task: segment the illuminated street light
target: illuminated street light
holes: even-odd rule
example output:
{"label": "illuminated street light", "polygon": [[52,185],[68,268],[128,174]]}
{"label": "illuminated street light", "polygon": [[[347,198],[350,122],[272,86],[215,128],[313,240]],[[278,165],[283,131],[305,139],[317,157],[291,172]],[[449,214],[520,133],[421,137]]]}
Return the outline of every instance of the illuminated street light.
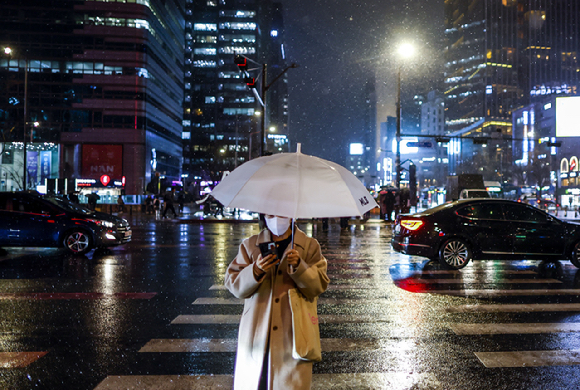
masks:
{"label": "illuminated street light", "polygon": [[[399,63],[397,77],[397,89],[396,112],[397,123],[396,134],[396,145],[397,145],[395,166],[396,172],[396,186],[398,190],[400,190],[401,172],[401,155],[400,151],[401,135],[401,75],[402,63]],[[399,46],[398,52],[401,58],[409,58],[413,56],[414,52],[414,47],[410,44],[406,43]]]}
{"label": "illuminated street light", "polygon": [[[28,101],[27,97],[28,91],[28,73],[29,61],[27,57],[25,57],[24,93],[23,120],[23,190],[27,190],[27,170],[28,166],[27,161],[27,124],[28,114],[27,109]],[[13,50],[9,47],[5,47],[3,52],[7,55],[12,56]],[[31,138],[32,136],[32,128],[31,130]]]}

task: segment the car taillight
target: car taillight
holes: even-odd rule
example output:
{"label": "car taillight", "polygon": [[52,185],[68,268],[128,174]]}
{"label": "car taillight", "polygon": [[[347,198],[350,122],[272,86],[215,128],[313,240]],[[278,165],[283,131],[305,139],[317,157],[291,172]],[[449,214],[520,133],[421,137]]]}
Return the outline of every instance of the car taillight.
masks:
{"label": "car taillight", "polygon": [[420,228],[424,223],[423,221],[417,220],[401,220],[400,225],[401,223],[401,226],[409,230],[415,231],[416,230]]}

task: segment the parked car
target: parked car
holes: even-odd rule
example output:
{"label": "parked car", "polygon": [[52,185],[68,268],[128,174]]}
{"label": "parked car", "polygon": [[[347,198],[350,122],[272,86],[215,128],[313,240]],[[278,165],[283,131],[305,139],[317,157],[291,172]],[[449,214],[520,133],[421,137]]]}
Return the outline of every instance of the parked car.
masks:
{"label": "parked car", "polygon": [[399,215],[395,223],[391,245],[395,251],[406,254],[420,256],[439,261],[444,266],[455,269],[463,269],[471,260],[490,259],[520,259],[558,260],[569,259],[576,267],[580,268],[580,224],[561,220],[543,211],[529,205],[513,201],[489,198],[491,199],[469,199],[450,202],[416,214]]}
{"label": "parked car", "polygon": [[96,248],[123,244],[131,241],[132,231],[128,222],[124,219],[108,214],[92,211],[82,206],[59,197],[42,196],[38,193],[20,192],[0,192],[0,247],[12,246],[27,247],[63,247],[74,254],[82,254]]}

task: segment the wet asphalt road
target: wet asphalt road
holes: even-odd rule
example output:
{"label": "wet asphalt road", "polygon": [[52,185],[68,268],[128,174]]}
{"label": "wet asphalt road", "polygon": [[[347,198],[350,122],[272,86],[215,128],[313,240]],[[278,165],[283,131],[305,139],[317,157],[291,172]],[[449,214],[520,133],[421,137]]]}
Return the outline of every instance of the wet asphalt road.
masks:
{"label": "wet asphalt road", "polygon": [[[223,289],[223,275],[241,240],[259,230],[256,223],[187,223],[136,216],[129,219],[133,227],[133,240],[129,245],[76,258],[56,249],[11,249],[0,260],[0,389],[191,389],[230,388],[241,303]],[[423,259],[395,254],[390,247],[390,226],[371,222],[342,230],[335,223],[325,232],[320,224],[304,223],[299,227],[318,239],[329,262],[330,287],[319,300],[323,361],[314,365],[314,389],[580,389],[580,273],[567,261],[556,263],[483,261],[470,264],[462,271],[449,271]]]}

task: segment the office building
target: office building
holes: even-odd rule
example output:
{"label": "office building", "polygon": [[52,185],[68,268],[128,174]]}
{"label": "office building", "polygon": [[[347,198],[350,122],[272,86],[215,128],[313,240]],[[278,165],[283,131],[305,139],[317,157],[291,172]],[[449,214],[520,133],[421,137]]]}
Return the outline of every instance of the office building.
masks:
{"label": "office building", "polygon": [[544,101],[545,95],[573,95],[577,93],[579,67],[577,59],[579,40],[578,21],[580,17],[578,2],[571,0],[554,1],[546,0],[504,0],[500,1],[484,0],[452,0],[445,3],[445,30],[447,41],[445,82],[446,132],[455,138],[450,147],[450,173],[473,173],[474,169],[480,169],[488,181],[506,177],[500,170],[520,158],[512,155],[512,112],[523,105]]}
{"label": "office building", "polygon": [[[185,94],[183,138],[184,163],[183,170],[187,182],[191,183],[219,181],[225,171],[231,170],[260,153],[263,108],[262,101],[263,64],[267,64],[266,75],[269,84],[285,68],[284,29],[280,5],[268,1],[246,0],[220,1],[214,0],[190,1],[186,3],[186,33]],[[263,124],[266,135],[271,131],[272,137],[266,137],[264,151],[276,152],[287,149],[288,99],[286,76],[282,76],[269,88],[266,97],[267,109]],[[256,81],[257,88],[252,90],[234,61],[236,55],[247,57],[248,75]]]}
{"label": "office building", "polygon": [[155,170],[169,183],[180,180],[183,85],[183,61],[185,0],[6,0],[0,3],[0,47],[11,47],[12,52],[0,57],[0,124],[5,150],[13,150],[12,156],[2,163],[2,190],[18,189],[24,169],[22,149],[26,133],[28,188],[34,188],[50,178],[69,178],[86,180],[85,184],[109,194],[123,190],[128,194],[142,194]]}

